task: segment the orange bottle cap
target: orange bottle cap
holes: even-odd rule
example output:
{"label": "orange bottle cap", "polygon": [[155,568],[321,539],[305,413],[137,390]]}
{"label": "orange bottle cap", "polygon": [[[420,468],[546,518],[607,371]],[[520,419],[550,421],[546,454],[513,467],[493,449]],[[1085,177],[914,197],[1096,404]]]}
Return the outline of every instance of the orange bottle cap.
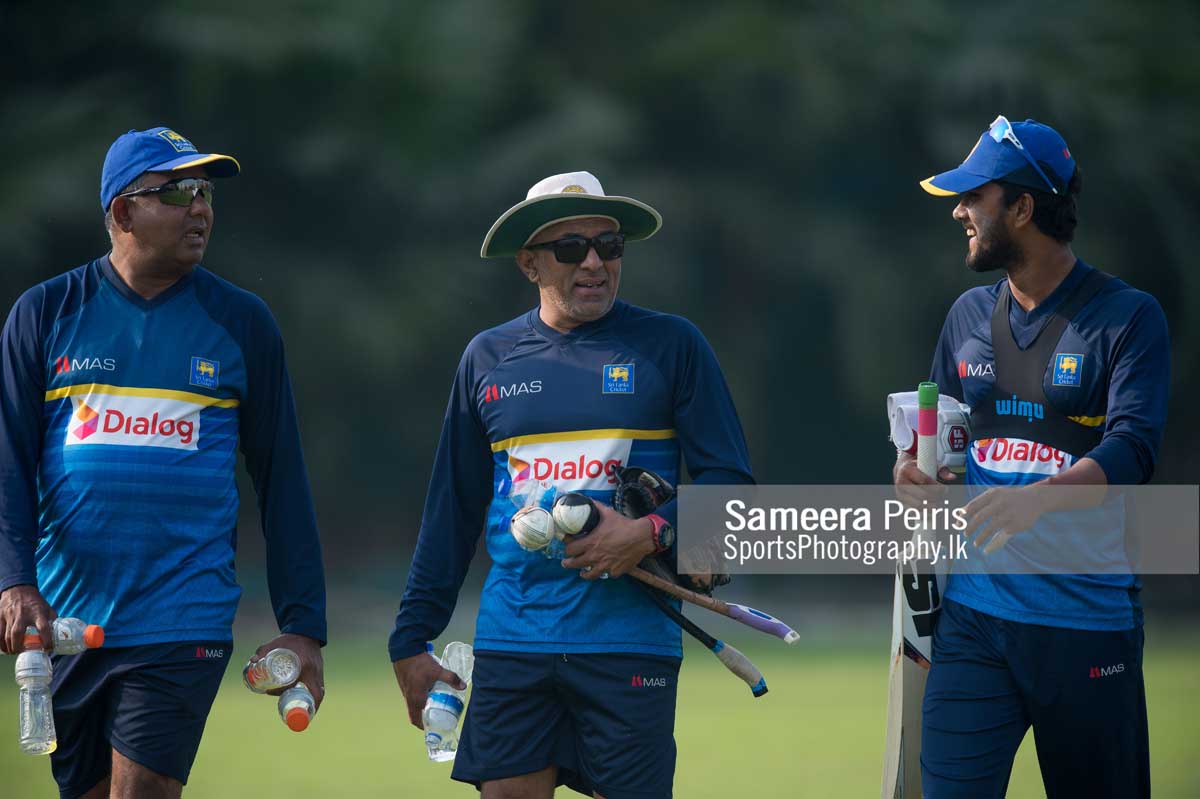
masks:
{"label": "orange bottle cap", "polygon": [[44,649],[44,644],[39,634],[27,632],[24,637],[23,645],[25,650],[39,650]]}
{"label": "orange bottle cap", "polygon": [[102,646],[105,638],[104,630],[101,626],[92,624],[86,626],[84,633],[84,643],[89,648],[97,648]]}
{"label": "orange bottle cap", "polygon": [[301,732],[307,729],[309,725],[310,719],[309,715],[304,708],[296,707],[288,711],[286,717],[287,726],[294,732]]}

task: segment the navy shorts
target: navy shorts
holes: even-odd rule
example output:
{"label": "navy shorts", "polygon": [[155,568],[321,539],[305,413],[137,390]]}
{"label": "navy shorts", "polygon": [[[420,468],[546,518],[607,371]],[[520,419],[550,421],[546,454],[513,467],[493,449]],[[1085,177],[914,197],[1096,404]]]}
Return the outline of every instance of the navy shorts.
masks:
{"label": "navy shorts", "polygon": [[536,772],[556,764],[559,783],[590,797],[595,790],[608,799],[660,799],[671,797],[676,755],[673,733],[680,659],[627,653],[547,654],[476,651],[472,691],[452,775],[454,779],[475,784]]}
{"label": "navy shorts", "polygon": [[111,753],[113,748],[132,761],[185,784],[194,760],[209,712],[232,653],[232,642],[169,643],[91,650],[75,656],[53,656],[52,700],[59,748],[51,755],[52,772],[64,799],[83,795],[112,772]]}
{"label": "navy shorts", "polygon": [[1047,798],[1075,797],[1136,799],[1150,796],[1148,727],[1142,664],[1144,628],[1115,631],[1089,631],[1006,621],[949,600],[945,601],[934,634],[933,661],[924,695],[921,752],[923,789],[926,799],[1005,797],[1015,754],[1030,725],[1033,729],[1040,768]]}

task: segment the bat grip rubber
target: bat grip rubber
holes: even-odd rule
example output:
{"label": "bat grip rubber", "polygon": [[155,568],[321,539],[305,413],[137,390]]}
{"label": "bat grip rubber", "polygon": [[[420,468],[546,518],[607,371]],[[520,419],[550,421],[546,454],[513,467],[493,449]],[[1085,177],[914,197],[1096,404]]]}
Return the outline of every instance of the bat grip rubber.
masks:
{"label": "bat grip rubber", "polygon": [[938,470],[938,427],[937,384],[929,382],[919,384],[918,428],[917,433],[917,464],[920,471],[926,475],[936,479]]}
{"label": "bat grip rubber", "polygon": [[748,658],[735,648],[718,639],[712,650],[719,660],[732,672],[744,681],[751,689],[754,696],[759,697],[768,692],[766,681],[762,674]]}
{"label": "bat grip rubber", "polygon": [[757,630],[776,636],[789,644],[795,643],[799,638],[799,634],[782,621],[768,614],[750,607],[733,603],[727,603],[730,617]]}

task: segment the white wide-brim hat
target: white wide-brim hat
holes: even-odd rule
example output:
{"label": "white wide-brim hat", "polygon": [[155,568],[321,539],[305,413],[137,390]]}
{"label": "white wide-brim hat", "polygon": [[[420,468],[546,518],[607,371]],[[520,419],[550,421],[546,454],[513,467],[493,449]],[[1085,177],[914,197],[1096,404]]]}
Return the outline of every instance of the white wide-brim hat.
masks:
{"label": "white wide-brim hat", "polygon": [[661,215],[649,205],[627,197],[606,195],[598,179],[589,172],[582,171],[549,176],[530,188],[524,201],[512,207],[497,219],[485,237],[481,250],[482,258],[512,257],[546,227],[565,220],[598,217],[611,219],[625,235],[627,241],[643,240],[653,235],[662,225]]}

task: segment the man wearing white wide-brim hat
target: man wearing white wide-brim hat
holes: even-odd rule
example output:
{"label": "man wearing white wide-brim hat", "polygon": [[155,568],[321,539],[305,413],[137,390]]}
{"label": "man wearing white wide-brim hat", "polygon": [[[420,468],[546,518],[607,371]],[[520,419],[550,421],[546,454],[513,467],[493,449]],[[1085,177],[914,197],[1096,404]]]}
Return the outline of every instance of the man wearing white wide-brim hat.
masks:
{"label": "man wearing white wide-brim hat", "polygon": [[[425,642],[441,634],[449,620],[482,527],[493,564],[484,588],[476,627],[474,685],[452,777],[480,786],[484,797],[550,798],[557,784],[607,799],[670,797],[675,764],[674,709],[681,650],[680,631],[624,573],[655,552],[673,557],[674,501],[644,519],[628,520],[608,507],[620,468],[638,465],[676,484],[682,458],[694,483],[752,483],[743,432],[715,354],[695,326],[682,318],[617,301],[625,245],[651,237],[662,224],[657,210],[629,197],[607,195],[594,175],[577,171],[541,180],[488,230],[480,253],[485,258],[514,257],[521,273],[539,288],[539,306],[474,338],[465,351],[451,392],[414,559],[389,650],[415,726],[434,680],[460,681],[425,653]],[[545,553],[526,551],[510,533],[510,519],[523,504],[570,491],[583,491],[601,502],[601,522],[590,534]]]}

